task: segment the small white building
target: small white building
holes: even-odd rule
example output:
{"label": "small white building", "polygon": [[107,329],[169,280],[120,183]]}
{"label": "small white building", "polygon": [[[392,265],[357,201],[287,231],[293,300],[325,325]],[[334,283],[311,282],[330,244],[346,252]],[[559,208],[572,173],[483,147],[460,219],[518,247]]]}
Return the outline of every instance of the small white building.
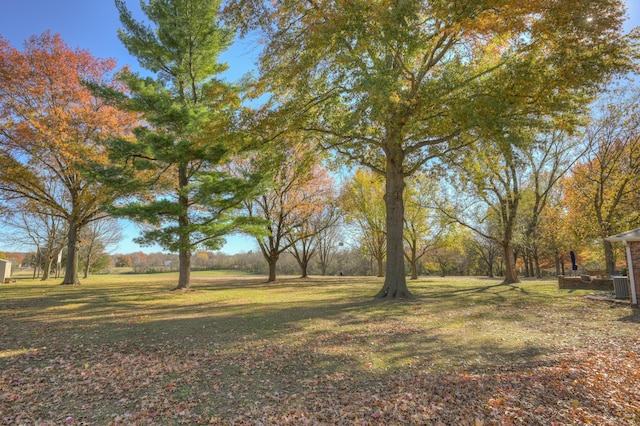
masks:
{"label": "small white building", "polygon": [[7,260],[1,259],[0,260],[0,283],[6,283],[10,279],[11,273],[11,262]]}

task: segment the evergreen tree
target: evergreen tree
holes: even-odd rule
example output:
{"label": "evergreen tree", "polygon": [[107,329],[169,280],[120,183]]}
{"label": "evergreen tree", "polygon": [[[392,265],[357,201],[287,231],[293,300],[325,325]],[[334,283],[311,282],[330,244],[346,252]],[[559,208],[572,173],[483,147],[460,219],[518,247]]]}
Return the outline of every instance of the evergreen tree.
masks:
{"label": "evergreen tree", "polygon": [[137,242],[144,244],[157,243],[167,250],[179,253],[180,269],[177,289],[189,288],[191,253],[199,246],[217,250],[224,242],[223,236],[245,223],[244,219],[233,215],[235,208],[256,186],[256,180],[235,178],[222,171],[223,163],[243,145],[240,133],[234,130],[234,119],[240,108],[239,87],[223,81],[217,76],[227,68],[216,59],[233,42],[234,30],[218,22],[219,1],[199,0],[151,0],[141,6],[152,26],[148,26],[134,19],[122,0],[115,1],[123,27],[118,36],[125,46],[154,77],[144,77],[129,71],[120,75],[130,93],[119,98],[129,110],[141,113],[144,124],[135,131],[135,141],[120,139],[111,141],[110,149],[113,160],[117,160],[118,168],[110,170],[112,184],[129,186],[131,196],[113,210],[117,215],[129,217],[148,226]]}

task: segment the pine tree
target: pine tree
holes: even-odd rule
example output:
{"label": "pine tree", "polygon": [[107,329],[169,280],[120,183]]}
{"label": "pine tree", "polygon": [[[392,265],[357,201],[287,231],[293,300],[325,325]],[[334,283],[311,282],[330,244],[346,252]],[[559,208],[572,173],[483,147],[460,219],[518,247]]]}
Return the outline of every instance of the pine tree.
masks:
{"label": "pine tree", "polygon": [[238,86],[222,81],[218,76],[227,66],[216,61],[219,55],[228,48],[234,37],[234,30],[218,23],[219,1],[199,0],[151,0],[141,7],[153,27],[134,20],[123,0],[115,0],[123,27],[118,36],[125,46],[154,77],[144,77],[129,71],[121,74],[120,78],[127,86],[130,93],[121,99],[128,109],[140,113],[145,124],[135,131],[136,141],[120,139],[112,141],[110,147],[112,157],[119,165],[117,172],[112,169],[112,184],[129,185],[131,193],[128,199],[113,210],[117,215],[126,216],[149,226],[137,242],[144,244],[157,243],[167,250],[179,253],[180,269],[178,290],[190,287],[191,252],[199,246],[218,250],[224,241],[223,236],[245,223],[244,218],[233,215],[235,208],[256,186],[258,180],[234,178],[223,171],[224,162],[244,145],[240,132],[235,131],[234,120],[241,106]]}

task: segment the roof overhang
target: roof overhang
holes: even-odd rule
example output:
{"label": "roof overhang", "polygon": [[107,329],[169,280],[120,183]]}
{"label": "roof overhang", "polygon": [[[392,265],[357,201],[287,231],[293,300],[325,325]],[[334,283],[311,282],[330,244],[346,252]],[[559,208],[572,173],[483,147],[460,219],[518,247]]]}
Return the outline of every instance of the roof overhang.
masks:
{"label": "roof overhang", "polygon": [[640,241],[640,228],[629,231],[615,235],[605,238],[606,241],[613,242],[623,242],[625,243],[635,241]]}

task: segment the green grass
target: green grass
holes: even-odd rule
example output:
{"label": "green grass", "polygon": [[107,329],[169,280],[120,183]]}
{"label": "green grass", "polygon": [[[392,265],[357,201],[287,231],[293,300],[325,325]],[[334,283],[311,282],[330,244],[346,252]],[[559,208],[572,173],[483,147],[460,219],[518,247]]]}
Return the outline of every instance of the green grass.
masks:
{"label": "green grass", "polygon": [[[496,280],[472,278],[425,278],[408,283],[417,300],[406,302],[375,302],[372,297],[383,284],[379,278],[343,277],[284,278],[271,285],[254,276],[230,277],[227,273],[197,272],[192,275],[192,290],[184,292],[171,291],[177,280],[176,274],[92,276],[77,287],[64,286],[21,278],[18,282],[0,286],[0,368],[6,373],[0,381],[0,420],[61,423],[120,424],[235,423],[279,424],[300,412],[322,412],[319,406],[351,407],[365,402],[342,402],[336,395],[351,395],[369,388],[389,392],[389,381],[401,376],[407,378],[498,374],[532,370],[561,362],[571,352],[626,342],[639,335],[639,316],[631,309],[583,299],[587,291],[558,290],[555,282],[534,280],[515,285],[502,285]],[[491,419],[488,412],[479,412],[476,417]],[[325,425],[337,422],[328,416]]]}

